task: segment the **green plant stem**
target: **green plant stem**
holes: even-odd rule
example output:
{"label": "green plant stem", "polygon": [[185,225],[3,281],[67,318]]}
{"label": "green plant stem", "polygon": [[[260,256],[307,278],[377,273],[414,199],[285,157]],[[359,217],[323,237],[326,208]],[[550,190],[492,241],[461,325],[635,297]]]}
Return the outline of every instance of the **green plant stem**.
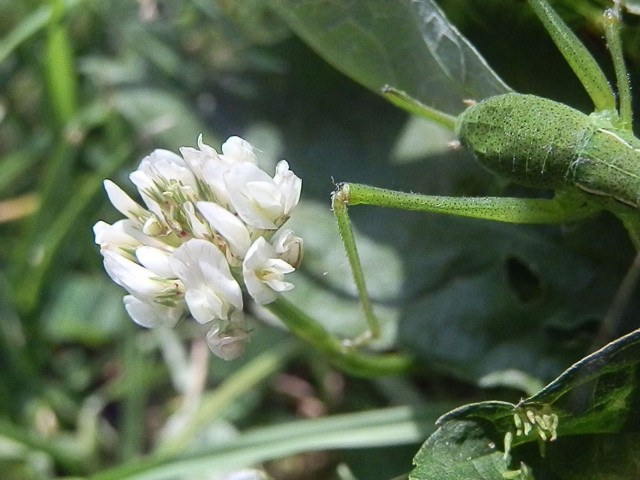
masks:
{"label": "green plant stem", "polygon": [[357,376],[368,377],[375,377],[389,375],[400,375],[408,373],[415,365],[413,359],[407,355],[394,353],[386,354],[365,354],[352,347],[345,346],[343,342],[330,333],[315,319],[282,297],[274,302],[265,306],[274,314],[296,335],[304,340],[317,350],[326,356],[329,361],[344,371]]}

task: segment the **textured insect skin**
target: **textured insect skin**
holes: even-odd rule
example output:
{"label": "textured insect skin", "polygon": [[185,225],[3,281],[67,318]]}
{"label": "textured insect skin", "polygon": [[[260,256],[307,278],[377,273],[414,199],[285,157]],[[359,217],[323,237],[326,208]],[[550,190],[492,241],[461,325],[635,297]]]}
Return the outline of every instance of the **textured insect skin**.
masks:
{"label": "textured insect skin", "polygon": [[461,143],[474,154],[483,165],[492,171],[523,185],[535,187],[559,189],[575,186],[588,193],[613,198],[632,207],[640,208],[640,140],[634,136],[631,131],[612,127],[603,116],[587,115],[564,104],[540,97],[514,93],[489,98],[470,107],[459,116],[456,123],[456,132]]}

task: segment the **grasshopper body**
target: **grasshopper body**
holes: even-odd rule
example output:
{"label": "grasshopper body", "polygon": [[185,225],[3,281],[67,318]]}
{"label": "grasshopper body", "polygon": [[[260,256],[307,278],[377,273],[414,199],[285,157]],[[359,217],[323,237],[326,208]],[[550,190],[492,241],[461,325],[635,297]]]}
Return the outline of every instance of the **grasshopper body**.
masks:
{"label": "grasshopper body", "polygon": [[458,117],[456,128],[457,135],[463,145],[471,151],[485,167],[520,184],[535,187],[561,189],[574,186],[587,193],[613,198],[632,207],[640,207],[640,141],[629,130],[614,128],[604,115],[587,115],[564,104],[536,96],[510,93],[490,98],[470,107]]}

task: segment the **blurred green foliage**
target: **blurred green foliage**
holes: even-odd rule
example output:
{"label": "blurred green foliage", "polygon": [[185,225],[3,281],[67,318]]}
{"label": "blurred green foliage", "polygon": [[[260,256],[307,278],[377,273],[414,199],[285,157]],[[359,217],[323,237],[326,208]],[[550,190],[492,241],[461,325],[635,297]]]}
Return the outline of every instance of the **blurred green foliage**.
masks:
{"label": "blurred green foliage", "polygon": [[[425,144],[423,127],[409,130],[406,115],[336,71],[294,36],[265,0],[115,1],[82,0],[0,1],[0,457],[2,478],[21,480],[102,474],[101,478],[175,478],[205,467],[211,478],[246,464],[265,461],[276,478],[338,479],[335,466],[345,460],[358,478],[383,480],[408,471],[413,454],[432,429],[434,418],[455,405],[500,395],[513,402],[521,393],[515,389],[479,390],[478,380],[493,372],[516,367],[546,382],[587,352],[633,253],[622,229],[609,217],[562,229],[495,226],[481,222],[366,209],[352,212],[359,230],[370,238],[363,249],[374,297],[400,331],[390,331],[386,340],[415,354],[426,368],[411,378],[363,380],[346,377],[278,328],[258,325],[246,358],[227,365],[207,357],[197,328],[186,325],[173,332],[146,331],[132,324],[122,309],[121,292],[103,272],[90,227],[99,219],[112,222],[119,217],[106,201],[101,182],[107,176],[128,189],[127,175],[150,150],[194,145],[199,132],[214,147],[231,134],[245,135],[270,160],[285,157],[304,182],[303,212],[294,222],[307,243],[306,267],[299,274],[293,301],[320,317],[331,330],[346,336],[358,332],[359,312],[328,205],[334,179],[359,181],[405,190],[464,195],[533,193],[508,186],[489,175],[463,154],[446,151],[446,133]],[[442,7],[511,87],[590,108],[570,72],[521,3],[446,1]],[[564,1],[559,9],[601,58],[606,58],[596,21],[604,3]],[[638,19],[630,18],[625,45],[638,45]],[[639,70],[640,52],[628,49],[632,75]],[[637,325],[637,318],[626,314],[619,326],[620,333]],[[526,53],[512,45],[531,45]]]}

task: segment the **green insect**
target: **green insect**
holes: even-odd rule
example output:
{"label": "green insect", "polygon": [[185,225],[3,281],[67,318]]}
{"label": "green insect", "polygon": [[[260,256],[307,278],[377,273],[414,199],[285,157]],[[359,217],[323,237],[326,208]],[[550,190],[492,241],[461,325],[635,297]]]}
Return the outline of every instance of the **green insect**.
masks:
{"label": "green insect", "polygon": [[454,129],[461,145],[470,150],[485,167],[521,185],[555,189],[554,199],[534,199],[491,197],[474,198],[433,196],[393,191],[360,184],[341,183],[333,195],[333,208],[370,329],[360,340],[376,337],[379,333],[378,323],[373,313],[347,210],[348,205],[364,204],[419,211],[440,213],[512,223],[547,224],[579,220],[603,210],[609,210],[624,223],[635,246],[640,249],[640,140],[633,135],[630,86],[623,58],[619,29],[621,13],[619,4],[604,12],[605,36],[613,59],[618,85],[618,98],[595,60],[545,0],[529,0],[530,5],[589,94],[595,106],[594,114],[587,115],[564,104],[536,96],[511,93],[492,97],[470,106],[456,118],[434,111],[395,89],[387,87],[384,92],[392,102],[407,109],[424,115]]}

